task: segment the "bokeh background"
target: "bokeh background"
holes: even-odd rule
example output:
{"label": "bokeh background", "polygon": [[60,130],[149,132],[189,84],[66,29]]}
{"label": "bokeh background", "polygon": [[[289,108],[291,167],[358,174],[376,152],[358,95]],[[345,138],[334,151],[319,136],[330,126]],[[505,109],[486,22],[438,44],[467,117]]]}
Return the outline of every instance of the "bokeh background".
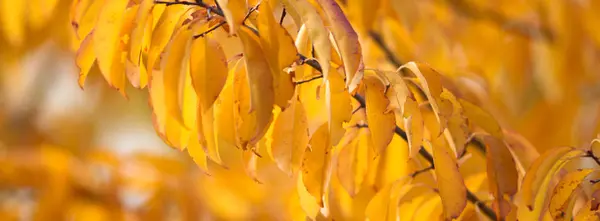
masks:
{"label": "bokeh background", "polygon": [[[0,0],[0,220],[181,220],[304,219],[303,209],[298,200],[307,191],[297,188],[296,179],[283,174],[267,159],[261,159],[259,174],[262,184],[257,183],[246,175],[241,164],[241,152],[234,150],[222,150],[228,169],[210,164],[210,176],[200,171],[187,154],[168,147],[156,134],[152,126],[147,90],[127,88],[127,99],[108,86],[95,67],[82,90],[77,83],[78,72],[73,58],[80,40],[74,37],[69,19],[70,0]],[[598,133],[600,106],[600,1],[588,0],[529,1],[523,0],[431,0],[419,1],[397,0],[346,0],[340,1],[361,37],[367,67],[388,70],[397,68],[386,54],[385,48],[400,62],[422,61],[452,77],[497,118],[504,128],[520,134],[540,153],[557,146],[586,146]],[[414,168],[398,165],[397,177],[408,174]],[[365,9],[375,15],[365,19]],[[349,208],[360,208],[366,206],[357,204]],[[285,25],[292,25],[291,21],[286,19]]]}

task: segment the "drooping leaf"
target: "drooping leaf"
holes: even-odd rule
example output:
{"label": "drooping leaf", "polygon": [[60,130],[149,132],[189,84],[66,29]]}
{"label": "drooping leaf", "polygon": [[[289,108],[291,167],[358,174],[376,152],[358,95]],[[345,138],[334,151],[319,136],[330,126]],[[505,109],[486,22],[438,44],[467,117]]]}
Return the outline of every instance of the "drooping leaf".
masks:
{"label": "drooping leaf", "polygon": [[247,12],[247,7],[245,1],[235,0],[215,0],[221,8],[229,26],[229,34],[232,35],[236,34],[236,33],[243,22]]}
{"label": "drooping leaf", "polygon": [[363,77],[363,72],[364,66],[361,46],[359,42],[358,35],[354,30],[341,9],[335,0],[318,0],[318,1],[326,15],[330,25],[330,29],[336,42],[336,44],[344,64],[344,70],[346,78],[346,86],[350,93],[354,93],[358,86],[361,82]]}
{"label": "drooping leaf", "polygon": [[297,97],[292,99],[290,106],[280,113],[274,123],[273,130],[271,148],[273,156],[279,168],[291,176],[297,172],[300,169],[302,161],[302,157],[309,142],[308,125],[306,114],[304,107]]}
{"label": "drooping leaf", "polygon": [[368,76],[364,78],[365,86],[365,92],[366,108],[367,120],[372,137],[375,153],[380,154],[388,145],[392,139],[396,125],[394,112],[388,112],[387,109],[390,102],[385,95],[385,86],[376,77]]}
{"label": "drooping leaf", "polygon": [[[121,85],[121,80],[119,76],[113,77],[112,67],[115,60],[120,60],[121,56],[119,48],[121,32],[124,21],[128,0],[110,0],[103,4],[99,14],[97,23],[94,29],[94,50],[100,70],[106,80],[110,85],[124,91],[123,85]],[[125,75],[123,71],[123,84]]]}
{"label": "drooping leaf", "polygon": [[274,2],[274,0],[261,3],[260,9],[260,13],[257,18],[258,22],[258,29],[261,45],[270,67],[273,78],[275,97],[275,102],[280,108],[285,109],[289,104],[289,102],[294,93],[294,87],[291,76],[284,71],[284,69],[292,64],[297,58],[297,51],[292,38],[282,26],[280,26],[273,16],[273,12],[269,2]]}
{"label": "drooping leaf", "polygon": [[468,119],[474,123],[479,126],[487,132],[500,139],[503,139],[503,134],[502,129],[498,123],[493,116],[481,108],[465,100],[459,98],[458,100],[463,108],[464,112]]}
{"label": "drooping leaf", "polygon": [[[136,69],[139,73],[139,77],[133,79],[137,81],[132,81],[132,85],[137,86],[142,88],[146,86],[147,80],[146,68],[143,64],[142,57],[144,40],[150,37],[145,35],[147,35],[148,29],[152,30],[152,21],[153,17],[152,12],[154,8],[154,0],[143,0],[140,4],[136,17],[133,24],[133,29],[131,33],[131,40],[129,51],[129,55],[128,60],[131,62],[132,68]],[[143,69],[145,70],[138,70]]]}
{"label": "drooping leaf", "polygon": [[325,13],[331,28],[331,33],[332,33],[343,62],[346,79],[346,86],[349,92],[354,93],[358,86],[361,82],[363,77],[363,72],[364,66],[363,62],[362,49],[358,39],[358,35],[354,30],[341,9],[335,0],[317,0]]}
{"label": "drooping leaf", "polygon": [[215,40],[208,36],[207,36],[193,40],[190,58],[190,68],[194,89],[199,98],[201,106],[204,110],[211,108],[224,86],[227,79],[228,70],[227,69],[227,63],[225,55],[220,45]]}
{"label": "drooping leaf", "polygon": [[334,146],[338,144],[344,135],[344,131],[343,124],[351,120],[352,113],[351,98],[349,93],[345,89],[343,80],[338,72],[334,70],[330,71],[329,79],[326,83],[325,94],[325,98],[328,111],[329,124],[329,128],[331,137],[331,142]]}
{"label": "drooping leaf", "polygon": [[[328,32],[315,7],[306,0],[282,0],[282,2],[291,15],[298,15],[302,20],[314,47],[316,58],[319,62],[323,71],[323,78],[324,80],[321,85],[322,87],[329,78],[331,56],[330,52],[331,48]],[[300,49],[299,52],[303,52]]]}
{"label": "drooping leaf", "polygon": [[310,148],[306,148],[305,151],[302,162],[302,181],[307,190],[316,200],[319,205],[323,208],[323,198],[325,191],[326,184],[328,180],[328,170],[331,158],[332,148],[329,132],[327,125],[323,124],[312,136],[309,143]]}
{"label": "drooping leaf", "polygon": [[555,174],[559,170],[568,162],[584,154],[583,151],[569,147],[560,147],[549,150],[538,158],[531,166],[523,179],[520,190],[520,193],[523,200],[519,206],[518,215],[518,219],[538,219],[541,213],[543,204],[547,197],[546,193],[551,179]]}
{"label": "drooping leaf", "polygon": [[503,219],[509,214],[511,208],[506,206],[511,204],[505,200],[505,195],[509,197],[516,194],[518,187],[518,175],[514,160],[509,150],[503,141],[493,136],[486,135],[483,139],[486,146],[487,172],[491,192],[494,196],[495,203],[493,204],[500,208],[495,208],[496,215],[499,219]]}
{"label": "drooping leaf", "polygon": [[424,144],[431,145],[433,150],[433,158],[435,166],[435,173],[438,188],[444,210],[444,216],[448,219],[457,218],[465,208],[467,201],[466,187],[463,178],[460,174],[455,156],[445,142],[444,137],[441,136],[434,140],[434,143],[424,142]]}
{"label": "drooping leaf", "polygon": [[167,46],[165,53],[164,65],[163,68],[164,72],[165,102],[168,114],[175,118],[183,126],[187,128],[191,128],[196,124],[193,122],[184,122],[184,118],[182,114],[183,110],[182,106],[184,105],[182,98],[183,96],[184,82],[189,72],[190,62],[189,64],[190,51],[192,40],[192,32],[187,25],[180,28]]}
{"label": "drooping leaf", "polygon": [[417,156],[422,144],[423,138],[424,120],[417,102],[411,98],[407,98],[404,104],[404,110],[403,114],[406,131],[408,138],[409,150],[409,157],[413,158]]}
{"label": "drooping leaf", "polygon": [[94,63],[96,59],[94,52],[93,33],[89,33],[82,42],[80,47],[76,55],[76,64],[79,69],[79,77],[78,81],[80,88],[84,89],[83,88],[88,74]]}
{"label": "drooping leaf", "polygon": [[554,189],[552,196],[550,200],[549,211],[552,216],[553,220],[572,220],[573,216],[572,210],[575,203],[576,194],[578,189],[581,184],[595,169],[582,169],[577,171],[567,174],[557,185]]}
{"label": "drooping leaf", "polygon": [[368,129],[362,128],[350,127],[338,145],[341,149],[338,156],[337,175],[341,184],[350,196],[355,196],[361,189],[363,182],[365,181],[369,166],[369,162],[373,158],[370,136]]}
{"label": "drooping leaf", "polygon": [[149,73],[152,73],[152,70],[160,68],[160,64],[157,64],[158,59],[159,61],[160,56],[164,49],[170,41],[175,29],[177,24],[180,19],[190,8],[189,6],[180,5],[179,4],[169,6],[165,9],[157,23],[155,28],[152,34],[151,44],[148,53],[148,58],[147,69]]}
{"label": "drooping leaf", "polygon": [[256,123],[252,129],[252,134],[249,140],[250,144],[256,144],[266,132],[272,120],[274,100],[273,78],[260,44],[258,37],[253,34],[251,30],[245,27],[241,27],[238,32],[238,34],[243,44],[244,57],[247,71],[250,97],[250,104],[248,108],[240,111],[247,111],[254,114]]}

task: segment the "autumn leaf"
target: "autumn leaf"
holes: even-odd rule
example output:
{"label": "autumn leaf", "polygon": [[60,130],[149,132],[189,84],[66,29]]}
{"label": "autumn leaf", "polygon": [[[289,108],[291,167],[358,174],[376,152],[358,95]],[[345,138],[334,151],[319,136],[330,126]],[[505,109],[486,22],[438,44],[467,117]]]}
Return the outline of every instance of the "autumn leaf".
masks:
{"label": "autumn leaf", "polygon": [[294,97],[289,107],[279,114],[273,125],[273,130],[271,148],[274,159],[281,170],[285,171],[290,177],[300,169],[302,161],[302,157],[309,142],[308,124],[306,114],[304,107],[298,98]]}
{"label": "autumn leaf", "polygon": [[343,127],[344,123],[346,123],[351,120],[352,114],[352,107],[350,102],[351,98],[349,94],[344,87],[344,82],[340,74],[335,70],[330,71],[329,79],[326,83],[325,94],[325,102],[328,110],[329,126],[330,133],[331,137],[331,141],[330,141],[332,145],[337,145],[343,137],[345,130]]}
{"label": "autumn leaf", "polygon": [[521,186],[520,193],[523,198],[522,204],[519,208],[519,218],[530,218],[539,217],[542,209],[543,202],[547,198],[546,189],[548,188],[550,180],[558,170],[559,170],[568,162],[582,155],[583,151],[568,147],[561,147],[548,151],[539,157],[531,166],[523,179]]}
{"label": "autumn leaf", "polygon": [[403,116],[408,139],[409,153],[409,157],[412,158],[416,157],[421,147],[423,141],[423,137],[424,121],[421,111],[416,101],[410,98],[405,101],[404,105],[404,109]]}
{"label": "autumn leaf", "polygon": [[363,72],[364,66],[363,62],[362,49],[358,39],[358,36],[345,16],[340,7],[335,0],[317,0],[323,9],[331,26],[330,29],[336,42],[337,47],[344,63],[344,71],[346,78],[346,86],[350,93],[354,93],[358,86],[361,82],[363,77]]}
{"label": "autumn leaf", "polygon": [[275,96],[275,102],[280,108],[285,109],[289,104],[289,102],[294,93],[294,84],[293,86],[291,75],[284,72],[284,69],[292,65],[297,58],[297,51],[292,38],[283,27],[282,27],[275,21],[271,7],[268,3],[276,1],[272,0],[263,3],[260,7],[261,11],[257,18],[258,22],[258,29],[261,45],[266,58],[269,64],[270,69],[273,76],[273,80]]}
{"label": "autumn leaf", "polygon": [[594,169],[582,169],[570,173],[561,179],[554,189],[552,196],[550,200],[549,210],[551,215],[554,220],[571,220],[573,217],[572,211],[574,206],[576,194],[578,189],[582,183],[591,173],[595,171]]}
{"label": "autumn leaf", "polygon": [[121,56],[119,48],[120,34],[124,21],[127,3],[127,0],[112,0],[107,2],[102,7],[98,17],[98,21],[95,27],[94,36],[94,51],[97,58],[97,62],[101,72],[109,84],[110,85],[117,88],[123,92],[124,88],[121,82],[124,81],[124,71],[123,74],[123,79],[121,80],[119,76],[113,77],[112,67],[115,60],[120,60]]}
{"label": "autumn leaf", "polygon": [[257,36],[253,34],[251,30],[245,27],[239,29],[238,34],[244,46],[244,58],[247,72],[250,98],[250,104],[248,109],[243,109],[239,111],[247,111],[255,115],[255,125],[251,129],[253,134],[249,138],[250,145],[255,144],[259,141],[266,132],[272,120],[272,111],[274,103],[274,95],[273,78],[269,70],[269,67],[261,48],[260,42]]}
{"label": "autumn leaf", "polygon": [[369,131],[363,128],[349,128],[339,144],[340,150],[337,161],[337,175],[341,184],[344,188],[351,196],[355,196],[360,190],[367,174],[370,160],[372,159],[371,148],[370,149],[371,141]]}
{"label": "autumn leaf", "polygon": [[332,152],[331,138],[330,137],[327,125],[323,124],[312,136],[309,143],[309,148],[306,148],[304,154],[301,167],[302,171],[302,182],[309,194],[314,197],[319,206],[323,207],[323,197],[326,190],[326,184],[328,180],[328,173]]}
{"label": "autumn leaf", "polygon": [[387,109],[390,102],[385,95],[385,87],[380,80],[372,76],[366,76],[364,80],[365,84],[365,93],[367,121],[369,125],[369,130],[371,131],[372,139],[374,147],[374,151],[379,155],[388,145],[392,139],[396,125],[394,112],[388,112]]}
{"label": "autumn leaf", "polygon": [[233,0],[216,0],[216,1],[222,9],[226,19],[230,27],[229,32],[230,35],[235,35],[242,23],[243,23],[247,8],[245,1]]}
{"label": "autumn leaf", "polygon": [[428,142],[424,142],[424,144],[433,146],[433,161],[435,164],[435,173],[440,196],[444,210],[444,216],[448,219],[452,219],[458,217],[465,208],[467,201],[466,189],[464,181],[459,171],[455,156],[445,142],[444,138],[440,136],[432,143]]}
{"label": "autumn leaf", "polygon": [[93,33],[89,33],[82,42],[80,47],[76,55],[76,64],[79,69],[79,78],[78,80],[80,88],[84,89],[83,88],[87,77],[89,72],[96,60],[94,53]]}
{"label": "autumn leaf", "polygon": [[496,215],[500,220],[506,217],[510,211],[510,207],[506,206],[511,204],[505,199],[505,195],[510,197],[517,193],[518,187],[518,179],[519,177],[515,166],[515,162],[509,150],[504,142],[492,136],[487,135],[483,137],[486,147],[487,171],[490,188],[495,199],[494,205],[498,207],[495,209]]}
{"label": "autumn leaf", "polygon": [[295,17],[300,17],[314,47],[316,58],[321,66],[323,78],[324,80],[321,86],[323,86],[329,78],[331,55],[331,45],[329,41],[329,33],[316,9],[306,0],[282,0],[281,2],[285,5],[286,9]]}

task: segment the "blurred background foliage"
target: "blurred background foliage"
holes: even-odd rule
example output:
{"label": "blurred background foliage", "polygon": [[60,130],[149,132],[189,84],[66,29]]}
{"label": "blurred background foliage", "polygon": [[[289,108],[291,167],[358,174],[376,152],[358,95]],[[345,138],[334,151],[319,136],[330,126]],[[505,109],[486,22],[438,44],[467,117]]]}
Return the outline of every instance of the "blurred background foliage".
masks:
{"label": "blurred background foliage", "polygon": [[[258,176],[263,183],[256,183],[244,173],[240,152],[224,149],[222,155],[229,168],[223,168],[209,163],[210,176],[200,171],[187,154],[170,148],[161,141],[153,130],[147,92],[129,87],[127,100],[105,84],[97,69],[93,69],[84,91],[77,86],[77,73],[74,63],[74,50],[80,42],[73,35],[69,22],[70,0],[0,0],[0,216],[2,220],[44,220],[49,218],[84,220],[193,220],[200,218],[224,220],[258,219],[304,220],[306,209],[299,202],[307,190],[297,189],[296,180],[285,175],[268,159],[260,159]],[[598,134],[600,110],[600,61],[600,1],[588,0],[533,1],[519,0],[485,1],[481,0],[346,0],[340,1],[361,37],[366,66],[386,70],[394,70],[398,67],[386,55],[385,48],[395,55],[397,62],[419,61],[426,62],[446,75],[454,76],[476,101],[498,119],[502,126],[520,134],[540,153],[558,146],[585,146]],[[340,203],[333,212],[343,217],[362,217],[355,211],[362,211],[377,189],[368,189],[351,199],[344,191],[330,194]],[[475,152],[460,170],[466,174],[477,174],[484,162],[484,156]],[[397,178],[411,173],[415,167],[399,162],[391,162],[396,169],[387,171]],[[483,191],[485,177],[471,176],[465,179],[469,189]],[[414,204],[426,204],[434,194],[423,194]],[[395,159],[406,159],[406,153],[397,150]],[[470,204],[463,216],[474,210]],[[403,141],[394,139],[395,144],[406,145]],[[333,179],[331,185],[341,185]]]}

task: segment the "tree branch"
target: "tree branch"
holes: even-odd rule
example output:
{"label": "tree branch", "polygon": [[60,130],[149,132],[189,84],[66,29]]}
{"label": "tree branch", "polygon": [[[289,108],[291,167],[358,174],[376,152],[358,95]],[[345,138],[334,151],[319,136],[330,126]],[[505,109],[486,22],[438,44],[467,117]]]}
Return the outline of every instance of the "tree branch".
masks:
{"label": "tree branch", "polygon": [[224,14],[221,9],[218,8],[213,6],[208,5],[202,1],[190,2],[181,1],[177,0],[172,2],[168,1],[157,1],[159,0],[155,1],[155,4],[164,4],[167,6],[180,4],[178,5],[187,5],[198,6],[206,9],[220,16],[225,17]]}
{"label": "tree branch", "polygon": [[474,19],[478,19],[487,20],[496,25],[508,31],[518,35],[535,39],[548,40],[546,41],[552,42],[555,37],[553,33],[548,27],[544,26],[536,27],[531,24],[522,21],[518,21],[512,20],[505,15],[493,10],[485,9],[481,9],[475,8],[470,5],[464,0],[447,0],[452,9],[459,13],[463,15]]}
{"label": "tree branch", "polygon": [[374,31],[369,31],[369,35],[374,41],[377,44],[380,49],[382,49],[388,61],[396,67],[394,68],[399,68],[402,64],[402,63],[394,54],[384,41],[381,35],[378,33]]}
{"label": "tree branch", "polygon": [[[474,204],[489,218],[493,220],[497,220],[495,212],[479,199],[469,190],[467,188],[467,199]],[[435,168],[433,157],[426,149],[421,146],[419,150],[419,154],[426,160],[429,162],[431,168]],[[315,60],[310,59],[304,62],[318,71],[322,73],[322,69],[319,63]],[[394,132],[404,140],[408,142],[408,138],[406,132],[396,125]],[[352,96],[357,101],[358,101],[361,107],[366,107],[366,102],[364,98],[359,94],[357,93]],[[306,57],[300,54],[297,55],[303,60],[306,60]]]}

